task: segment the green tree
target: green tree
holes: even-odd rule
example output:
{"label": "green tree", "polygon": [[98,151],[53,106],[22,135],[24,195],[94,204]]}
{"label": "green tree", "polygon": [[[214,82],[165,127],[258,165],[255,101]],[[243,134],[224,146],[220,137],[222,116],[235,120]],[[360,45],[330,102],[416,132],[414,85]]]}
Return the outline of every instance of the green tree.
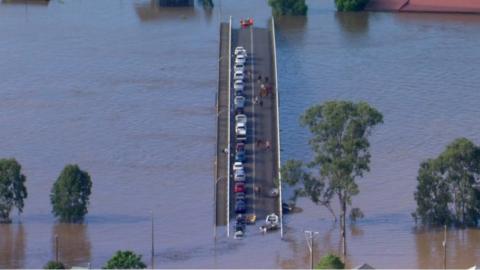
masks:
{"label": "green tree", "polygon": [[45,264],[43,268],[46,269],[66,269],[65,265],[61,262],[54,261],[50,261],[46,264]]}
{"label": "green tree", "polygon": [[326,254],[328,255],[323,256],[318,264],[315,268],[316,269],[344,269],[345,267],[345,265],[339,257],[335,255],[331,254]]}
{"label": "green tree", "polygon": [[268,2],[272,9],[274,16],[287,15],[301,15],[305,16],[306,15],[308,10],[308,6],[306,5],[305,0],[269,0]]}
{"label": "green tree", "polygon": [[[382,114],[364,102],[355,103],[344,101],[330,101],[321,105],[317,105],[308,109],[301,118],[302,125],[308,127],[312,135],[309,142],[314,154],[314,159],[305,166],[299,161],[287,161],[281,170],[282,176],[286,183],[296,187],[295,195],[309,197],[314,203],[325,206],[336,219],[336,215],[331,206],[332,199],[336,195],[340,208],[340,231],[342,242],[342,252],[346,256],[346,237],[345,232],[347,207],[352,204],[352,196],[357,195],[359,191],[355,179],[359,177],[363,177],[363,173],[369,171],[370,156],[369,149],[370,144],[368,139],[374,127],[383,122]],[[352,214],[358,217],[361,212],[357,207]],[[312,174],[314,169],[318,169],[318,174]]]}
{"label": "green tree", "polygon": [[104,269],[142,269],[146,268],[146,264],[142,262],[141,257],[142,259],[142,255],[138,255],[131,251],[117,251],[115,255],[111,258],[103,268]]}
{"label": "green tree", "polygon": [[88,212],[89,197],[91,193],[92,182],[90,176],[87,172],[83,171],[76,165],[67,165],[63,170],[54,184],[52,188],[50,197],[53,209],[52,212],[61,222],[82,222],[85,216]]}
{"label": "green tree", "polygon": [[198,0],[198,3],[201,4],[204,8],[209,9],[213,8],[214,6],[213,0]]}
{"label": "green tree", "polygon": [[460,138],[449,144],[444,151],[435,159],[430,159],[421,163],[417,179],[417,191],[413,194],[417,203],[417,208],[413,215],[415,220],[419,220],[422,224],[435,226],[446,225],[453,225],[461,227],[476,227],[480,218],[480,193],[479,189],[480,179],[480,148],[466,138]]}
{"label": "green tree", "polygon": [[364,9],[367,4],[368,4],[369,0],[335,0],[335,3],[338,11],[360,11]]}
{"label": "green tree", "polygon": [[10,215],[11,211],[13,207],[17,208],[20,213],[23,211],[24,203],[24,199],[28,197],[27,190],[25,184],[26,178],[21,172],[21,165],[14,159],[0,159],[0,223],[7,223],[11,222]]}

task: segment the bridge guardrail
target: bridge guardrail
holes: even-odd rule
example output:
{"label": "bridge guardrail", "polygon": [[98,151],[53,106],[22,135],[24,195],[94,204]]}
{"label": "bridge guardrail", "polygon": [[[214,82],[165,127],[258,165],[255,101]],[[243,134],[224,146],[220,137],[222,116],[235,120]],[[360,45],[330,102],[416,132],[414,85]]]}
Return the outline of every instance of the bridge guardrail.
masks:
{"label": "bridge guardrail", "polygon": [[275,24],[274,18],[272,16],[271,21],[272,44],[273,48],[273,64],[275,80],[276,106],[277,131],[277,164],[278,174],[279,202],[279,207],[280,229],[282,239],[283,237],[283,219],[282,198],[282,182],[280,170],[281,170],[281,158],[280,154],[281,150],[280,149],[281,145],[280,140],[280,129],[279,106],[279,95],[277,63],[276,41]]}

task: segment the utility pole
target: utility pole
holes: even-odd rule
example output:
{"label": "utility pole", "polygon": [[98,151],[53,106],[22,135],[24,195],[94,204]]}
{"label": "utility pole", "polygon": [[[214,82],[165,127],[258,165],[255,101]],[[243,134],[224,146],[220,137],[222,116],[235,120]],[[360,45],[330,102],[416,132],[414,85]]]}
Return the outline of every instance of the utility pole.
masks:
{"label": "utility pole", "polygon": [[443,246],[444,251],[443,258],[443,269],[447,269],[447,227],[448,226],[444,225],[444,239],[442,244]]}
{"label": "utility pole", "polygon": [[320,233],[313,231],[304,231],[307,242],[307,245],[309,249],[310,255],[310,269],[314,269],[313,251],[314,249],[314,237]]}
{"label": "utility pole", "polygon": [[58,236],[59,235],[55,234],[55,260],[58,264],[59,260],[59,251],[58,240]]}
{"label": "utility pole", "polygon": [[151,212],[151,265],[152,269],[156,268],[154,266],[154,220],[153,209]]}

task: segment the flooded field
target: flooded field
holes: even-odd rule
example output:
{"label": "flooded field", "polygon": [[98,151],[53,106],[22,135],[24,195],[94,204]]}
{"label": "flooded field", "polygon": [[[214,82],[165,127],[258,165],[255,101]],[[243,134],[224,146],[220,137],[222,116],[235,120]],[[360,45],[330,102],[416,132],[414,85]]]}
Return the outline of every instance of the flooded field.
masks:
{"label": "flooded field", "polygon": [[[213,239],[213,163],[215,151],[215,98],[218,70],[218,24],[232,14],[236,23],[242,16],[253,16],[258,24],[266,24],[271,11],[263,0],[215,1],[214,10],[205,10],[201,7],[178,9],[157,8],[147,0],[126,1],[114,0],[50,1],[49,5],[0,4],[0,156],[16,158],[22,164],[29,194],[23,215],[13,214],[14,224],[0,226],[0,268],[38,268],[54,257],[55,234],[59,237],[60,259],[69,265],[101,267],[117,249],[131,249],[142,254],[146,262],[150,262],[150,210],[155,213],[155,266],[162,268],[241,268],[308,267],[308,256],[303,229],[319,231],[316,256],[339,249],[338,232],[327,211],[306,200],[298,201],[303,212],[286,217],[286,238],[282,242],[277,235],[261,236],[253,227],[244,241],[224,240],[222,227],[218,229],[219,240]],[[463,135],[479,144],[480,108],[480,66],[480,16],[461,15],[368,13],[337,14],[331,1],[309,1],[309,18],[284,18],[276,23],[280,83],[282,159],[309,157],[308,133],[298,125],[298,116],[310,105],[332,99],[366,100],[384,113],[385,124],[379,127],[372,138],[372,171],[359,181],[361,193],[353,200],[365,213],[365,218],[348,229],[350,267],[366,262],[378,268],[441,268],[443,232],[415,230],[410,214],[415,208],[413,197],[418,166],[423,159],[436,156],[453,139]],[[66,163],[76,163],[92,175],[93,187],[89,212],[84,225],[57,224],[50,212],[49,193],[52,185]],[[463,268],[480,263],[480,230],[449,231],[448,267]]]}

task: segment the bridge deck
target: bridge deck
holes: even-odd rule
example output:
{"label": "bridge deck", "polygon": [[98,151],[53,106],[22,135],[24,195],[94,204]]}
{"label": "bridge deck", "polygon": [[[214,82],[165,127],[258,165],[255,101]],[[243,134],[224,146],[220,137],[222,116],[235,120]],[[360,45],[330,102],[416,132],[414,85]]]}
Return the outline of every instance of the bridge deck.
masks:
{"label": "bridge deck", "polygon": [[[247,214],[255,214],[261,223],[268,214],[275,213],[281,217],[280,198],[271,196],[270,191],[278,186],[278,176],[279,152],[277,110],[275,65],[274,54],[273,29],[251,27],[239,29],[231,29],[231,50],[238,46],[242,46],[247,50],[248,58],[246,65],[246,74],[244,95],[247,101],[244,112],[247,116],[248,120],[247,124],[246,161],[244,165],[247,177]],[[217,173],[216,177],[218,184],[216,191],[216,225],[223,225],[227,223],[226,208],[229,207],[229,219],[233,219],[235,215],[235,195],[233,191],[234,184],[232,167],[230,170],[229,185],[224,181],[217,179],[228,174],[228,162],[233,166],[235,150],[235,122],[233,80],[231,77],[232,89],[227,95],[228,89],[228,49],[225,43],[228,38],[228,29],[223,29],[227,26],[222,23],[220,54],[221,54],[220,69],[218,110],[222,111],[228,107],[228,95],[230,96],[230,126],[226,115],[219,114],[218,121],[217,164]],[[230,163],[224,150],[228,143],[228,125],[230,129]],[[260,192],[253,192],[254,185],[260,187]],[[232,54],[230,64],[233,71],[234,58]],[[270,89],[271,91],[262,90],[262,85]],[[253,102],[257,96],[259,103]],[[227,193],[228,185],[230,189]]]}
{"label": "bridge deck", "polygon": [[[242,46],[247,50],[248,58],[245,69],[246,74],[244,95],[247,101],[244,112],[247,116],[247,122],[246,161],[244,165],[247,177],[246,187],[247,207],[247,214],[255,214],[260,224],[268,214],[274,213],[281,216],[279,197],[271,196],[270,191],[278,186],[278,170],[279,152],[277,110],[275,65],[272,29],[251,27],[239,29],[231,29],[231,50],[238,46]],[[228,164],[233,165],[235,150],[235,123],[233,78],[229,78],[232,85],[230,93],[228,93],[229,74],[228,61],[228,24],[222,24],[221,29],[220,61],[218,107],[217,163],[216,172],[216,225],[228,225],[226,214],[229,206],[229,219],[233,219],[235,215],[235,195],[233,191],[234,184],[232,167],[230,169],[229,186],[226,181],[218,180],[228,174]],[[228,103],[230,99],[230,118],[220,112],[228,111]],[[230,163],[225,152],[225,147],[230,147]],[[252,191],[254,186],[261,187],[259,192]],[[234,56],[229,60],[233,71]],[[253,102],[257,96],[259,103]],[[261,90],[266,88],[272,91]]]}

